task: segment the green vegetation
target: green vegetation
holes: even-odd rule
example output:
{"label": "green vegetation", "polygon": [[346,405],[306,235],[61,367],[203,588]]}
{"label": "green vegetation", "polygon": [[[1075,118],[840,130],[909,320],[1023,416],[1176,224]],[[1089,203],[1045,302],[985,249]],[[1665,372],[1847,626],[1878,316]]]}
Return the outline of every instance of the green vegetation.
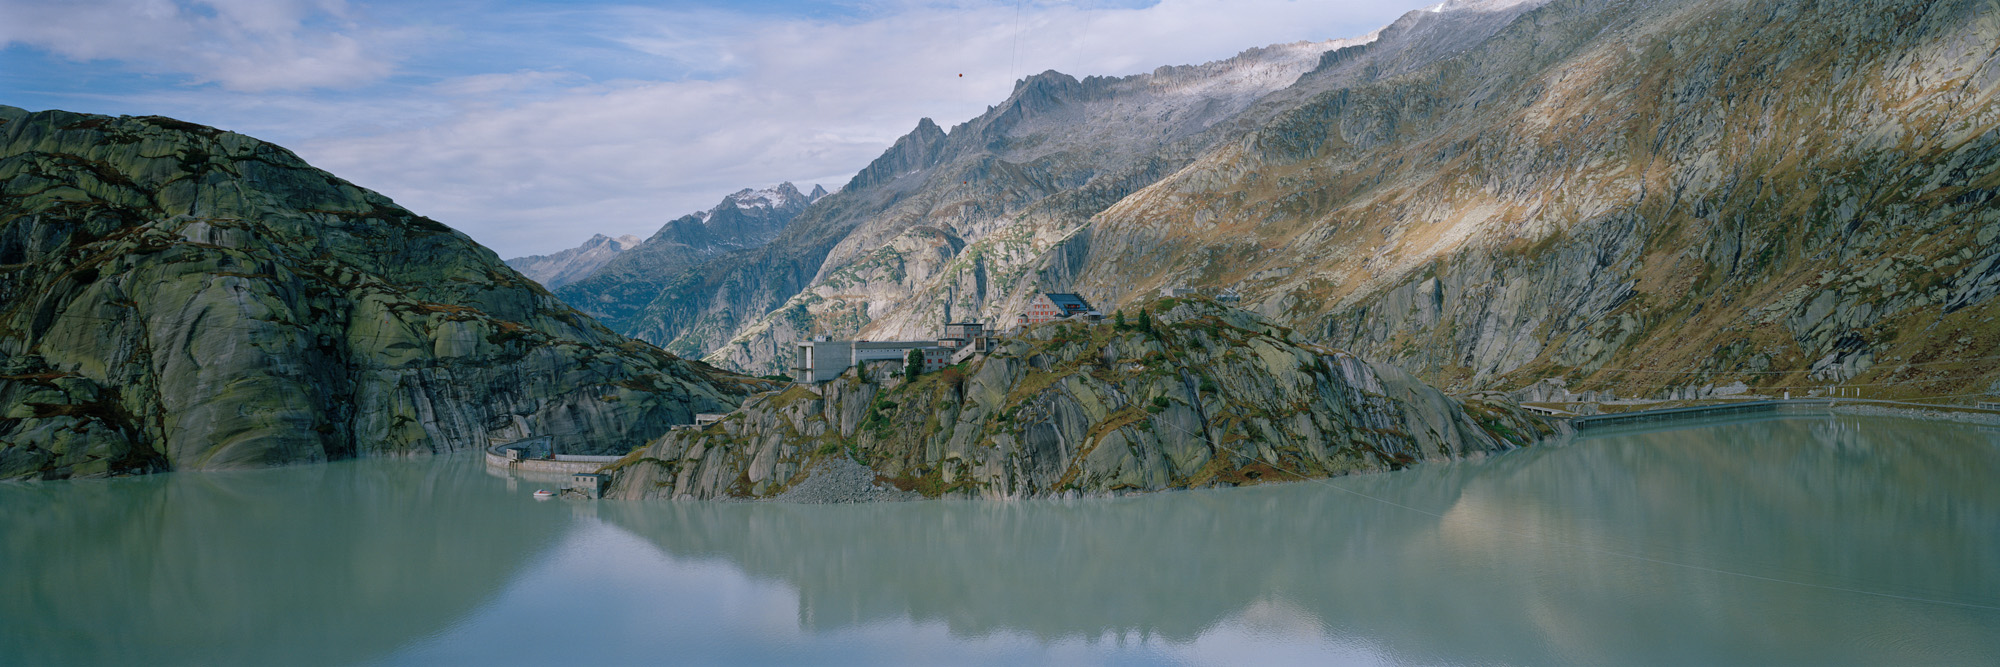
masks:
{"label": "green vegetation", "polygon": [[919,349],[913,349],[908,352],[905,361],[905,379],[909,381],[914,381],[922,374],[925,361],[925,355],[923,351]]}

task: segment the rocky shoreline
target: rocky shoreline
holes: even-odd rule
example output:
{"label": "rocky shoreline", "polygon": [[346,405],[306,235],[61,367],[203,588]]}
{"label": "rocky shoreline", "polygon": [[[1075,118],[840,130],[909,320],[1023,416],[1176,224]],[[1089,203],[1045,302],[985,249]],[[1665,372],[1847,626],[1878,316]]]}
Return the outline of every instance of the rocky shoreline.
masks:
{"label": "rocky shoreline", "polygon": [[787,490],[763,501],[768,502],[803,504],[843,504],[873,502],[897,502],[923,499],[922,494],[899,490],[879,484],[875,471],[850,459],[836,457],[823,460],[808,471],[804,479]]}

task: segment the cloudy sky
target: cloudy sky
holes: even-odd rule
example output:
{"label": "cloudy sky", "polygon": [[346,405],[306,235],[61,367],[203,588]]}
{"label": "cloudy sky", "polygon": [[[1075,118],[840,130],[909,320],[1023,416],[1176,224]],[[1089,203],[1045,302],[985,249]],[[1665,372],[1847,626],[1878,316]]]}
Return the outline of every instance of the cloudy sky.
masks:
{"label": "cloudy sky", "polygon": [[728,192],[785,181],[838,187],[925,116],[949,128],[1004,100],[1019,77],[1050,69],[1077,75],[1122,75],[1225,58],[1253,45],[1360,36],[1427,0],[937,0],[602,2],[551,0],[0,0],[0,104],[112,114],[165,115],[250,134],[291,148],[310,162],[470,234],[505,257],[559,251],[598,233],[648,235],[671,217],[710,207]]}

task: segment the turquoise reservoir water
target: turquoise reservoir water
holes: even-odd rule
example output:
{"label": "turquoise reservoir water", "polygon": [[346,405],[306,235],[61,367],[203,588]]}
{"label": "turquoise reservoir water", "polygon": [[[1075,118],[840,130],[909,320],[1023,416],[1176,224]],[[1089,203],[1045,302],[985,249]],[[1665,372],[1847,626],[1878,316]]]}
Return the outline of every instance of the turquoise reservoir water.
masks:
{"label": "turquoise reservoir water", "polygon": [[174,474],[129,479],[0,485],[0,663],[13,664],[1102,664],[1991,664],[2000,659],[2000,430],[1900,420],[1846,417],[1765,419],[1683,429],[1610,433],[1480,461],[1315,483],[1066,502],[927,502],[864,506],[533,501],[528,494],[543,483],[496,478],[472,457],[417,461],[372,460],[250,472]]}

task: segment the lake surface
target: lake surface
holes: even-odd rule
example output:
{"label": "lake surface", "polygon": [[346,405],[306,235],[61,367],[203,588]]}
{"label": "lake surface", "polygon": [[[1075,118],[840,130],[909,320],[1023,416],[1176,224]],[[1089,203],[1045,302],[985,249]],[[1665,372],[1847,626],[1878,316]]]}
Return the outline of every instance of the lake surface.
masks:
{"label": "lake surface", "polygon": [[2000,430],[1890,419],[1792,417],[1719,423],[1691,429],[1613,432],[1479,461],[1313,483],[1077,501],[989,502],[947,501],[861,506],[531,500],[537,481],[499,478],[474,457],[358,461],[261,471],[0,485],[0,664],[581,664],[585,662],[701,664],[1990,664],[2000,657]]}

